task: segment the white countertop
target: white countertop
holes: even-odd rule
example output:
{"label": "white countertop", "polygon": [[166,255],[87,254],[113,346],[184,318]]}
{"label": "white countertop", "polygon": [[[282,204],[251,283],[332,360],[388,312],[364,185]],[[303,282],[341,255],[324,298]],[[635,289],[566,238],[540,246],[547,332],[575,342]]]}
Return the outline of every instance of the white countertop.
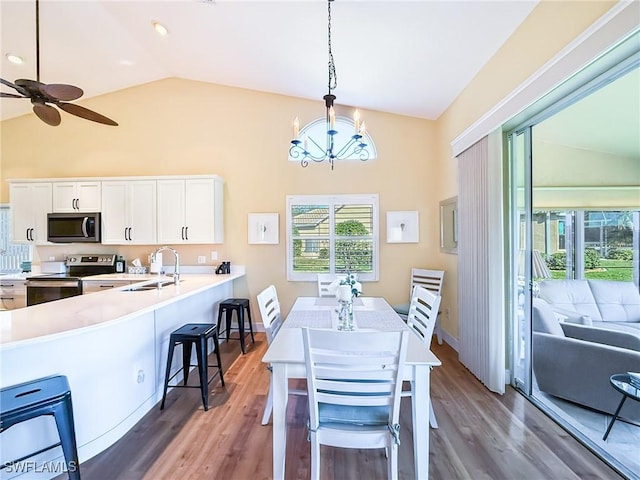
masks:
{"label": "white countertop", "polygon": [[[150,281],[161,279],[161,280],[166,280],[171,278],[164,275],[150,273],[142,274],[116,273],[111,273],[109,274],[105,274],[91,275],[83,277],[82,278],[83,281],[89,281],[93,280],[100,281],[110,280],[137,281],[142,282],[152,280]],[[185,277],[186,275],[182,273],[181,277]]]}
{"label": "white countertop", "polygon": [[[123,320],[161,307],[186,297],[244,276],[243,272],[220,275],[210,274],[183,274],[179,285],[168,285],[160,289],[137,291],[125,291],[130,285],[85,295],[76,296],[19,309],[2,312],[0,316],[0,349],[6,349],[25,341],[36,341],[40,338],[47,338],[67,335],[78,329],[91,328],[98,328],[105,323]],[[141,279],[141,283],[151,283],[159,278],[157,275],[110,274],[101,277],[112,279]],[[166,281],[171,278],[162,276]]]}

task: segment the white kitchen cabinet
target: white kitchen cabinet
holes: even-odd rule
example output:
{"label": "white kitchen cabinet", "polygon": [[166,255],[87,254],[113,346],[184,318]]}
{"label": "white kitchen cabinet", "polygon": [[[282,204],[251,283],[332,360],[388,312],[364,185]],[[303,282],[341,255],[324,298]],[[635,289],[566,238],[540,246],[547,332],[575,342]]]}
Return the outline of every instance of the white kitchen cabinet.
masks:
{"label": "white kitchen cabinet", "polygon": [[158,243],[165,244],[206,244],[223,242],[223,181],[218,176],[201,178],[157,180],[158,232]]}
{"label": "white kitchen cabinet", "polygon": [[90,280],[82,279],[82,293],[85,294],[93,293],[107,290],[113,288],[129,285],[132,283],[137,283],[137,281],[114,279]]}
{"label": "white kitchen cabinet", "polygon": [[152,245],[157,243],[156,180],[134,180],[128,181],[102,181],[102,244],[141,244]]}
{"label": "white kitchen cabinet", "polygon": [[67,182],[53,182],[53,212],[61,213],[70,212],[101,212],[101,181],[69,181]]}
{"label": "white kitchen cabinet", "polygon": [[22,308],[26,306],[26,291],[25,280],[19,279],[8,279],[4,280],[0,280],[0,310],[12,310],[18,308]]}
{"label": "white kitchen cabinet", "polygon": [[24,183],[10,183],[10,197],[9,197],[12,221],[12,240],[16,243],[31,243],[37,245],[49,244],[47,240],[47,214],[52,211],[52,184],[48,182],[26,182]]}

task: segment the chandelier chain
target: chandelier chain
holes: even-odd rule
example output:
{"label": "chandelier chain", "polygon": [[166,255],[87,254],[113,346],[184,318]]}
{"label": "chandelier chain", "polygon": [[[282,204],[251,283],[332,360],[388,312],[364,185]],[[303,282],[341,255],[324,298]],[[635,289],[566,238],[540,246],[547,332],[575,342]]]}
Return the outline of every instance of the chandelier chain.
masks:
{"label": "chandelier chain", "polygon": [[329,71],[328,85],[329,93],[337,88],[337,77],[335,65],[333,56],[332,52],[331,35],[331,4],[332,0],[328,0],[328,56],[328,73]]}

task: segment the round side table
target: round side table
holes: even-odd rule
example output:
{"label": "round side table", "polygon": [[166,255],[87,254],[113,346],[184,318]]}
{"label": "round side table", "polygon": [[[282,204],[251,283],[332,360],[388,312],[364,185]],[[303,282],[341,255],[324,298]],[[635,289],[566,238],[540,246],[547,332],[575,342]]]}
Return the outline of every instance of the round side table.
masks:
{"label": "round side table", "polygon": [[630,375],[625,373],[626,374],[615,374],[610,377],[610,382],[613,388],[622,394],[622,397],[613,417],[603,437],[603,441],[607,441],[606,440],[616,419],[626,399],[629,398],[640,402],[640,389],[631,384]]}

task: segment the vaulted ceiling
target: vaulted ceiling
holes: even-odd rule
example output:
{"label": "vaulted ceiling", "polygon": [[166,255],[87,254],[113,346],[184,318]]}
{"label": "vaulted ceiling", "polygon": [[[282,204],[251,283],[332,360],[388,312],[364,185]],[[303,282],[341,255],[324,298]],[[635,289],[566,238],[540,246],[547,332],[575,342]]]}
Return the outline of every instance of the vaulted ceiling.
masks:
{"label": "vaulted ceiling", "polygon": [[[328,74],[327,63],[327,2],[323,0],[273,1],[210,0],[135,1],[93,0],[74,1],[40,0],[40,35],[41,81],[45,83],[68,83],[84,88],[86,98],[168,77],[177,77],[319,100],[327,91]],[[443,112],[535,7],[538,1],[385,1],[335,0],[332,4],[332,47],[337,69],[337,103],[435,120]],[[35,0],[0,0],[2,60],[2,78],[12,81],[19,78],[35,79]],[[2,120],[30,112],[29,101],[2,99]],[[161,38],[152,27],[152,21],[162,22],[170,34]],[[9,53],[23,56],[24,65],[12,65],[5,56]]]}

